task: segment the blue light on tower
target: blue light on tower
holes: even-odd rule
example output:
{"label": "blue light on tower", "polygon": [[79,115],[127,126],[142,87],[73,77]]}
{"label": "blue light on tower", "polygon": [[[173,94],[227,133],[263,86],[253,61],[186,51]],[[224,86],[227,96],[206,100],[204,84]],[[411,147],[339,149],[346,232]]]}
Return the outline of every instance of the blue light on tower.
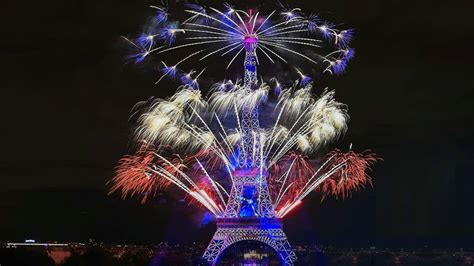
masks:
{"label": "blue light on tower", "polygon": [[253,186],[245,186],[242,193],[241,200],[241,204],[239,216],[242,217],[257,217],[258,204],[257,191],[255,187]]}

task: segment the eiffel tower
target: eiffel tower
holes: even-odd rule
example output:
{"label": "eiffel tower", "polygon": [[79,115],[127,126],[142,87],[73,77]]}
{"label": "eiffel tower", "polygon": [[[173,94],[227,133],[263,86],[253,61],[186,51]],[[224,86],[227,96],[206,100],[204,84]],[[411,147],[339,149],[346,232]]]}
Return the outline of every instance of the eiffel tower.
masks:
{"label": "eiffel tower", "polygon": [[[259,113],[258,108],[248,108],[244,107],[242,111],[242,142],[239,150],[238,167],[232,174],[232,187],[223,217],[217,218],[217,230],[204,253],[203,258],[211,265],[217,265],[220,256],[226,248],[240,241],[251,240],[260,242],[268,245],[274,249],[283,265],[293,265],[296,260],[296,256],[289,243],[282,227],[282,220],[276,217],[267,184],[267,174],[263,167],[259,137]],[[244,75],[244,89],[252,91],[257,83],[257,64],[256,49],[259,42],[255,36],[246,36],[243,42],[245,48]]]}

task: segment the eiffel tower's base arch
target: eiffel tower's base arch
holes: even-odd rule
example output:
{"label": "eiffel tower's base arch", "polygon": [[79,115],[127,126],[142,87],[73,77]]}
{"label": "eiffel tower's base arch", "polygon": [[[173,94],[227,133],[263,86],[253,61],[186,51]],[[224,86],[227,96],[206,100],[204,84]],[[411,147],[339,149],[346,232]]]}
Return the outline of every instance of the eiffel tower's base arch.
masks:
{"label": "eiffel tower's base arch", "polygon": [[251,240],[261,242],[270,246],[276,251],[282,264],[283,265],[293,266],[296,260],[296,256],[290,245],[282,228],[282,224],[281,219],[273,218],[219,218],[217,222],[217,230],[202,257],[211,265],[217,265],[219,259],[224,250],[228,247],[238,242],[242,241]]}

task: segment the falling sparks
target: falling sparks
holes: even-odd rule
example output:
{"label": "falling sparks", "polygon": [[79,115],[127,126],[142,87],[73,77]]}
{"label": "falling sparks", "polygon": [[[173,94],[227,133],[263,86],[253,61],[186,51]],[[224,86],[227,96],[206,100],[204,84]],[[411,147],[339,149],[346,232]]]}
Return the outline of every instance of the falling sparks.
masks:
{"label": "falling sparks", "polygon": [[226,89],[216,90],[209,94],[208,100],[204,99],[199,90],[189,87],[183,87],[167,100],[158,99],[149,103],[141,110],[136,131],[136,141],[145,141],[150,144],[141,147],[135,155],[127,156],[121,160],[113,184],[112,191],[119,190],[125,195],[142,195],[144,199],[158,190],[168,188],[170,184],[176,185],[196,202],[202,205],[217,216],[223,215],[223,211],[221,206],[225,206],[232,183],[231,177],[241,141],[241,132],[239,114],[244,105],[238,102],[244,102],[266,109],[270,115],[265,118],[276,122],[253,136],[260,139],[261,149],[260,159],[263,163],[264,171],[269,173],[268,181],[275,209],[282,218],[288,213],[312,191],[321,191],[324,197],[331,195],[344,198],[350,195],[350,191],[359,189],[372,182],[366,173],[378,158],[373,154],[368,152],[359,154],[352,152],[344,153],[338,150],[329,153],[328,158],[323,161],[318,157],[321,150],[344,133],[347,127],[348,116],[344,105],[334,100],[334,91],[328,91],[315,98],[311,92],[311,87],[299,88],[285,88],[278,97],[261,100],[269,93],[269,87],[265,85],[253,91],[248,91],[237,82]]}

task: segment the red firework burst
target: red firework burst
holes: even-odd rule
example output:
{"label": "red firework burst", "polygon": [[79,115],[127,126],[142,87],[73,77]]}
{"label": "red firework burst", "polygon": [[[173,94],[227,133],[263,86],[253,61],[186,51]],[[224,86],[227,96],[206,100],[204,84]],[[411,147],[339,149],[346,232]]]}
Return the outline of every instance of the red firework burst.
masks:
{"label": "red firework burst", "polygon": [[343,152],[338,149],[335,149],[327,155],[331,159],[331,164],[327,166],[327,169],[331,169],[340,164],[340,168],[320,185],[317,189],[322,192],[324,198],[329,195],[333,195],[337,198],[340,197],[345,198],[351,196],[352,191],[357,191],[368,185],[372,186],[372,180],[368,173],[374,163],[381,159],[374,153],[368,150],[361,153],[356,153],[352,151],[347,152]]}
{"label": "red firework burst", "polygon": [[181,188],[185,187],[186,194],[191,198],[191,203],[197,203],[206,204],[208,208],[213,208],[217,211],[221,210],[223,204],[222,195],[215,193],[216,184],[211,181],[198,165],[197,160],[200,160],[214,167],[217,167],[215,155],[204,150],[201,150],[195,154],[186,155],[180,156],[168,147],[161,147],[158,149],[153,145],[143,143],[134,155],[127,155],[120,159],[116,171],[116,175],[111,181],[112,185],[109,192],[121,191],[122,197],[133,196],[141,197],[143,204],[149,196],[154,196],[158,190],[165,190],[169,188],[171,184],[182,183]]}
{"label": "red firework burst", "polygon": [[[285,155],[270,169],[269,173],[268,186],[274,202],[278,201],[280,204],[286,202],[291,202],[305,185],[314,172],[315,168],[307,156],[291,150],[289,153]],[[281,199],[277,200],[280,194]]]}
{"label": "red firework burst", "polygon": [[112,185],[110,189],[110,193],[120,190],[124,198],[128,196],[141,196],[143,204],[149,196],[155,194],[157,190],[168,188],[171,183],[168,179],[162,177],[154,171],[149,170],[158,165],[173,174],[177,174],[178,169],[180,170],[187,167],[177,155],[167,159],[172,163],[173,167],[156,156],[156,148],[152,145],[145,143],[144,142],[134,155],[127,155],[120,159],[117,167],[116,168],[116,175],[111,181]]}
{"label": "red firework burst", "polygon": [[[116,168],[116,175],[111,181],[112,185],[110,189],[110,193],[120,190],[124,199],[128,195],[132,196],[137,195],[144,195],[142,201],[144,202],[151,191],[152,193],[154,182],[150,182],[150,180],[160,179],[154,174],[146,171],[156,160],[154,153],[154,148],[147,144],[142,144],[138,151],[133,155],[126,155],[119,160],[119,164]],[[161,184],[165,186],[169,184]]]}

